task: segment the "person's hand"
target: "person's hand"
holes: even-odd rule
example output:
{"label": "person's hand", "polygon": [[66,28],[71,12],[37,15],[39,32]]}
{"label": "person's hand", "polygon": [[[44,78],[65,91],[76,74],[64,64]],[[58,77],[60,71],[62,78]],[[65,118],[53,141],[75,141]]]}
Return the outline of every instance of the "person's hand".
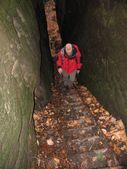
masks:
{"label": "person's hand", "polygon": [[79,74],[80,72],[80,70],[77,70],[76,73]]}
{"label": "person's hand", "polygon": [[60,73],[61,75],[63,71],[62,68],[58,68],[59,75]]}

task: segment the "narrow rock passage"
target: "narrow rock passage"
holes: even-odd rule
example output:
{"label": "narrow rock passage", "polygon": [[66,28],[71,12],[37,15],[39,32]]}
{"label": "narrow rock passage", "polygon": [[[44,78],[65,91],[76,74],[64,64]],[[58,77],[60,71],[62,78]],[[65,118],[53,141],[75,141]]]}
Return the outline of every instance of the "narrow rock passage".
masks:
{"label": "narrow rock passage", "polygon": [[[51,88],[53,94],[51,99],[49,103],[43,110],[39,112],[35,110],[34,116],[37,141],[38,149],[38,169],[104,169],[127,169],[127,139],[124,124],[120,119],[116,119],[100,105],[94,96],[90,93],[86,87],[78,85],[75,85],[75,87],[69,91],[65,93],[60,90],[61,80],[56,73],[56,78],[55,86]],[[55,1],[51,0],[46,2],[46,12],[48,28],[51,51],[52,56],[56,55],[55,47],[56,43],[61,43],[61,41],[56,19],[55,12],[54,2]]]}
{"label": "narrow rock passage", "polygon": [[[58,88],[53,88],[53,94],[51,102],[44,108],[42,112],[36,112],[34,115],[37,136],[38,150],[38,165],[39,169],[54,169],[58,168],[67,169],[99,169],[103,168],[107,169],[112,168],[116,169],[127,168],[123,166],[120,159],[120,155],[126,152],[126,136],[125,131],[123,127],[123,123],[120,121],[118,121],[120,126],[119,127],[117,122],[108,112],[103,109],[97,101],[93,104],[98,107],[98,112],[95,108],[95,116],[92,114],[89,106],[95,102],[95,98],[90,96],[90,94],[86,88],[78,85],[78,89],[74,88],[66,93],[62,93]],[[105,121],[101,127],[98,122],[103,120],[97,120],[98,113],[101,119],[108,119],[107,122],[111,127],[114,126],[116,127],[114,132],[109,129],[107,131],[107,126],[104,127]],[[115,136],[116,130],[117,133],[122,132],[122,136],[119,135],[120,138],[114,138],[114,141],[110,139]],[[114,145],[120,153],[115,152]],[[83,100],[83,95],[85,95],[86,104]],[[108,133],[110,138],[106,137]],[[106,136],[102,133],[105,132]],[[99,112],[103,110],[103,113]],[[113,135],[110,135],[111,131]],[[125,140],[122,140],[124,136]],[[110,119],[109,121],[108,116]]]}

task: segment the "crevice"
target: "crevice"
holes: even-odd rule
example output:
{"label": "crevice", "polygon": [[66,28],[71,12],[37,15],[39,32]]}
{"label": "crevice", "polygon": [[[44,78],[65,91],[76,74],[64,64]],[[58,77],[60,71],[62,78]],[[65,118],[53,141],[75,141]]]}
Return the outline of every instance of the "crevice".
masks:
{"label": "crevice", "polygon": [[[103,105],[107,109],[114,115],[117,117],[118,116],[123,119],[126,126],[127,126],[127,115],[126,106],[125,102],[127,101],[126,92],[127,87],[125,83],[127,78],[125,74],[126,70],[126,65],[125,61],[127,58],[127,52],[126,47],[127,38],[125,37],[126,27],[126,10],[127,6],[126,1],[122,1],[116,0],[113,4],[111,0],[107,1],[102,0],[90,1],[87,0],[81,1],[76,0],[75,3],[71,0],[64,0],[62,1],[56,0],[56,8],[58,21],[60,28],[62,39],[64,44],[68,42],[77,43],[81,50],[83,62],[84,65],[79,77],[79,82],[84,85],[88,87]],[[112,90],[118,86],[116,93]],[[115,85],[113,78],[116,82]]]}

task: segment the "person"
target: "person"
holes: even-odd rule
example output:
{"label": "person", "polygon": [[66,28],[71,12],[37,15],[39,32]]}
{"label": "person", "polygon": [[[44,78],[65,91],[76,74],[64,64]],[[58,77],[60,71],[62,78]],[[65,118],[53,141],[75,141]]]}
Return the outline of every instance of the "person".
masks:
{"label": "person", "polygon": [[80,59],[81,57],[81,53],[78,46],[75,44],[67,43],[58,53],[57,58],[57,62],[56,60],[57,67],[59,74],[63,75],[63,82],[64,86],[66,89],[70,89],[73,85],[74,82],[76,78],[76,74],[79,74],[82,66]]}

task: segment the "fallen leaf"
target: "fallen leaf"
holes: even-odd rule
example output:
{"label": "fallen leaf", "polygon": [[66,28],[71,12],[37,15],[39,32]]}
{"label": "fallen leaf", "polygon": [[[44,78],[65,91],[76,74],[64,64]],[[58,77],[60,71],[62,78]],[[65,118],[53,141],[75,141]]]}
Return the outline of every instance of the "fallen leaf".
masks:
{"label": "fallen leaf", "polygon": [[122,121],[123,120],[118,120],[117,123],[118,128],[123,129],[125,129],[124,125]]}
{"label": "fallen leaf", "polygon": [[117,155],[118,153],[118,156],[121,152],[119,148],[115,143],[113,146],[113,148]]}
{"label": "fallen leaf", "polygon": [[60,165],[60,160],[59,159],[55,157],[54,160],[58,166],[59,163]]}
{"label": "fallen leaf", "polygon": [[47,140],[47,144],[51,146],[55,144],[54,143],[52,139],[51,138]]}
{"label": "fallen leaf", "polygon": [[39,141],[38,140],[36,141],[38,146],[39,146]]}
{"label": "fallen leaf", "polygon": [[89,104],[93,101],[92,100],[89,96],[89,98],[86,98],[86,103]]}
{"label": "fallen leaf", "polygon": [[101,129],[104,134],[106,135],[107,134],[107,130],[102,128],[103,129]]}
{"label": "fallen leaf", "polygon": [[68,109],[67,112],[70,112],[71,110],[72,109]]}
{"label": "fallen leaf", "polygon": [[94,112],[95,113],[99,113],[99,109],[95,109]]}

